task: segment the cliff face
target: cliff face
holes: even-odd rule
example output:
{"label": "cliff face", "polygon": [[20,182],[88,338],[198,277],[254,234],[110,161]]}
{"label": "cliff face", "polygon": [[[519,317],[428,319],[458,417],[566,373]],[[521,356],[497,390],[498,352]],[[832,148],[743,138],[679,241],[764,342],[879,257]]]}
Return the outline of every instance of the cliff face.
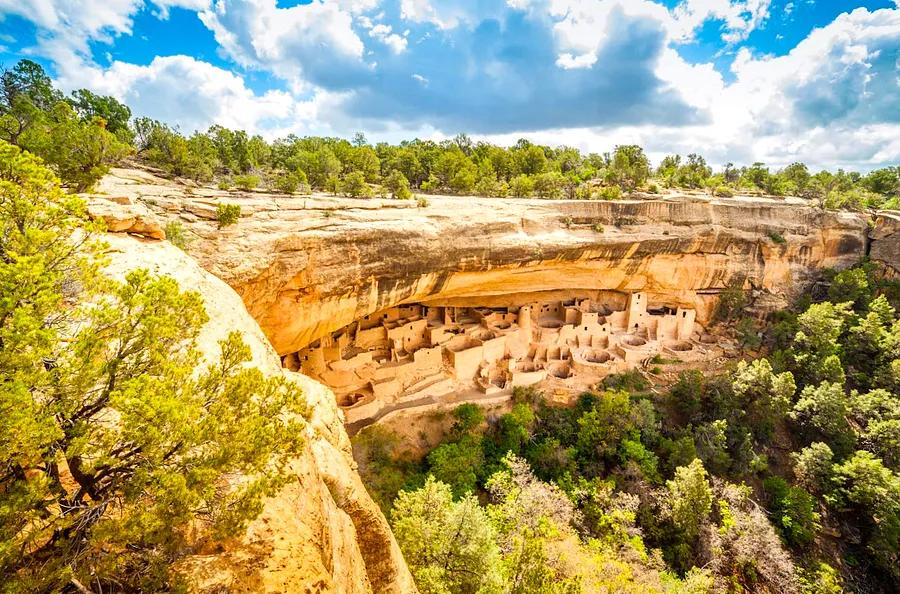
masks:
{"label": "cliff face", "polygon": [[880,264],[886,277],[891,278],[900,278],[900,212],[895,211],[891,212],[881,212],[876,216],[869,235],[871,240],[870,258]]}
{"label": "cliff face", "polygon": [[[138,170],[116,170],[101,183],[101,194],[91,198],[93,214],[107,220],[110,231],[162,238],[166,222],[180,222],[190,256],[168,243],[109,234],[113,274],[139,267],[174,276],[183,287],[201,292],[211,319],[200,339],[204,352],[214,353],[217,341],[233,329],[241,329],[254,354],[254,363],[270,374],[285,373],[301,385],[314,413],[308,428],[308,446],[292,467],[296,480],[270,501],[242,539],[192,557],[182,567],[202,592],[415,592],[415,587],[384,516],[365,491],[350,454],[349,442],[332,392],[307,377],[281,370],[277,354],[289,353],[361,317],[406,301],[486,304],[514,293],[600,289],[647,292],[651,301],[696,308],[701,323],[709,319],[719,290],[736,283],[752,290],[759,311],[780,307],[814,281],[822,268],[848,266],[868,252],[891,274],[900,274],[900,216],[881,214],[870,229],[867,215],[821,211],[798,201],[739,198],[715,201],[699,195],[612,202],[587,202],[433,197],[424,209],[408,201],[285,197],[262,194],[233,194],[175,184]],[[241,204],[242,216],[237,225],[217,230],[214,207],[219,201]]]}
{"label": "cliff face", "polygon": [[329,389],[302,375],[282,370],[277,355],[235,292],[227,284],[205,271],[188,255],[167,242],[148,241],[129,236],[108,234],[110,273],[117,277],[132,269],[145,268],[156,274],[173,276],[183,289],[201,293],[210,321],[203,329],[198,344],[204,354],[217,355],[219,340],[238,329],[253,352],[253,364],[269,375],[284,373],[301,386],[314,414],[307,427],[307,444],[302,455],[290,465],[294,480],[277,495],[267,501],[262,515],[253,522],[242,539],[217,545],[214,550],[203,551],[184,562],[181,570],[190,577],[200,592],[302,592],[364,594],[375,592],[414,593],[416,589],[386,519],[365,490],[353,461],[348,440],[333,395]]}
{"label": "cliff face", "polygon": [[[719,291],[735,283],[752,290],[760,310],[784,306],[825,268],[851,265],[867,252],[867,215],[819,210],[799,200],[750,198],[714,199],[699,195],[609,202],[429,197],[430,205],[419,209],[410,201],[284,197],[259,193],[238,195],[197,188],[189,196],[182,189],[122,175],[107,180],[107,193],[141,193],[163,217],[180,220],[197,239],[187,248],[202,266],[234,287],[279,354],[289,353],[365,315],[405,302],[484,300],[504,294],[550,290],[604,289],[647,292],[651,302],[696,308],[701,324],[709,319]],[[242,216],[238,224],[218,231],[213,220],[217,200],[241,204]]]}

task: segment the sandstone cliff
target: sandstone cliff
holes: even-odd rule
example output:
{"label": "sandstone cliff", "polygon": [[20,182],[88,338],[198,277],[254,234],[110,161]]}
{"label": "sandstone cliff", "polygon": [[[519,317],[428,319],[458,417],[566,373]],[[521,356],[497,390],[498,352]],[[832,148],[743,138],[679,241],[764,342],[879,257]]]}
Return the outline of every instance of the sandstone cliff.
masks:
{"label": "sandstone cliff", "polygon": [[[418,209],[413,201],[339,199],[324,197],[289,197],[260,193],[230,193],[201,188],[190,190],[142,172],[118,170],[103,181],[107,194],[137,196],[165,219],[180,221],[195,239],[187,249],[205,268],[234,287],[279,354],[289,353],[361,317],[403,302],[484,300],[502,294],[548,290],[605,289],[647,292],[651,300],[695,308],[701,324],[709,319],[719,291],[735,283],[752,290],[761,311],[781,306],[808,287],[823,268],[848,266],[867,253],[868,214],[825,211],[798,199],[751,198],[713,199],[703,195],[663,196],[616,202],[429,197],[430,206]],[[220,201],[241,204],[242,216],[237,225],[217,231],[214,205]],[[885,253],[892,251],[886,240],[877,239]]]}
{"label": "sandstone cliff", "polygon": [[117,277],[132,269],[145,267],[156,274],[174,276],[183,288],[201,293],[210,319],[200,335],[199,345],[204,353],[217,354],[217,342],[233,330],[240,330],[253,353],[253,363],[268,374],[286,373],[301,386],[314,414],[307,428],[308,443],[302,456],[293,462],[291,469],[296,478],[275,497],[267,501],[263,514],[254,521],[242,539],[187,559],[183,568],[201,592],[268,593],[326,592],[359,594],[375,592],[409,593],[417,591],[383,514],[366,492],[353,462],[347,437],[331,391],[303,375],[282,371],[279,359],[256,323],[248,314],[238,295],[225,283],[204,270],[188,255],[166,242],[144,240],[121,234],[107,234],[110,261],[109,272]]}
{"label": "sandstone cliff", "polygon": [[[517,293],[603,289],[647,292],[653,300],[696,308],[701,323],[709,318],[718,292],[735,283],[751,289],[760,312],[781,306],[816,279],[822,268],[849,265],[868,253],[894,275],[900,273],[900,216],[883,212],[872,225],[868,215],[823,211],[796,199],[713,199],[700,195],[653,197],[619,202],[593,202],[431,197],[429,207],[417,208],[415,202],[279,196],[262,193],[230,193],[173,183],[139,170],[114,170],[91,199],[91,211],[114,231],[133,235],[110,235],[113,273],[139,267],[174,276],[186,287],[203,294],[211,319],[200,340],[208,353],[229,330],[241,328],[258,364],[268,373],[286,373],[302,386],[315,414],[309,426],[309,446],[293,466],[297,480],[268,502],[263,515],[253,523],[244,538],[190,559],[184,567],[201,590],[241,592],[415,592],[415,587],[383,515],[366,492],[355,469],[333,393],[303,375],[281,371],[277,354],[290,352],[365,315],[403,302],[486,303]],[[214,206],[220,202],[241,204],[242,216],[237,225],[217,230]],[[159,238],[173,221],[188,239],[187,254],[168,243],[134,237]]]}

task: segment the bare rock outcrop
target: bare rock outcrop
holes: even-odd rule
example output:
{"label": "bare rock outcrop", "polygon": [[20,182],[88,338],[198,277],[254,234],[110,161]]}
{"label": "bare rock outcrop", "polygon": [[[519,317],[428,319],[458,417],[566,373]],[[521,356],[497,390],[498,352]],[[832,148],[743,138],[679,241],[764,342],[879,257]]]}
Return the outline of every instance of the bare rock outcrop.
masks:
{"label": "bare rock outcrop", "polygon": [[244,537],[190,557],[180,565],[200,592],[262,593],[327,592],[356,594],[416,592],[415,586],[383,514],[363,487],[351,455],[349,442],[332,391],[307,377],[282,370],[279,359],[255,321],[248,314],[239,296],[228,285],[203,269],[192,258],[167,242],[150,241],[124,235],[107,234],[109,271],[114,277],[136,268],[146,268],[155,274],[174,276],[182,288],[201,293],[210,319],[199,336],[199,348],[212,357],[218,352],[218,341],[234,330],[240,330],[253,355],[253,364],[268,374],[287,373],[291,380],[300,384],[313,413],[307,428],[307,444],[302,455],[290,465],[294,478],[277,496],[267,500],[262,515],[251,523]]}
{"label": "bare rock outcrop", "polygon": [[107,230],[112,233],[129,233],[159,240],[167,238],[160,219],[145,206],[134,202],[128,196],[104,197],[95,197],[88,202],[88,213],[94,219],[103,221]]}
{"label": "bare rock outcrop", "polygon": [[276,207],[255,214],[219,233],[200,224],[190,226],[199,238],[189,249],[202,265],[235,288],[280,354],[291,352],[361,317],[400,303],[438,301],[465,304],[503,294],[548,291],[608,289],[626,292],[645,291],[651,300],[695,309],[702,324],[710,318],[718,293],[733,283],[764,295],[772,306],[783,306],[809,286],[823,268],[850,266],[866,253],[866,217],[856,214],[824,211],[809,206],[757,199],[753,201],[690,199],[597,202],[431,198],[430,207],[413,210],[323,210],[314,200],[276,199]]}
{"label": "bare rock outcrop", "polygon": [[900,278],[900,212],[896,211],[878,213],[874,221],[869,236],[871,240],[870,258],[881,265],[886,276],[892,278]]}
{"label": "bare rock outcrop", "polygon": [[[257,192],[223,192],[208,188],[187,188],[143,172],[116,170],[101,183],[108,195],[134,195],[162,217],[182,222],[192,239],[188,251],[207,269],[236,290],[279,354],[287,354],[366,315],[401,303],[439,301],[463,304],[512,293],[609,289],[625,292],[644,291],[652,301],[695,309],[702,324],[710,318],[719,292],[736,283],[758,296],[760,313],[785,305],[815,281],[823,268],[848,266],[868,253],[868,214],[826,211],[800,199],[735,197],[724,199],[697,194],[653,196],[617,201],[560,201],[463,197],[429,197],[429,206],[416,209],[414,202],[384,199],[358,200],[322,196],[287,196]],[[242,216],[238,224],[221,230],[205,215],[219,201],[240,204]],[[883,246],[882,251],[891,251],[889,241],[877,240]]]}

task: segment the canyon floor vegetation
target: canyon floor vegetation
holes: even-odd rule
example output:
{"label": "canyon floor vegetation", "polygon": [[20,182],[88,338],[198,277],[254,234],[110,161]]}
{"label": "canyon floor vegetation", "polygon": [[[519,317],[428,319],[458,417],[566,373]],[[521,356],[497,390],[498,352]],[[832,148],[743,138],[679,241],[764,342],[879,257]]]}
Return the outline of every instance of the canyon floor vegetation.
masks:
{"label": "canyon floor vegetation", "polygon": [[[717,376],[688,370],[667,390],[657,391],[639,370],[609,378],[568,407],[551,406],[537,390],[516,388],[510,413],[486,417],[478,406],[464,403],[452,411],[452,425],[439,445],[420,458],[401,453],[396,438],[376,425],[354,437],[355,452],[367,484],[390,517],[401,546],[423,592],[744,592],[890,592],[899,581],[900,521],[900,399],[900,325],[897,284],[879,281],[866,263],[830,276],[827,292],[800,303],[764,328],[763,357],[741,362]],[[736,334],[741,305],[734,296],[724,302],[721,323]]]}

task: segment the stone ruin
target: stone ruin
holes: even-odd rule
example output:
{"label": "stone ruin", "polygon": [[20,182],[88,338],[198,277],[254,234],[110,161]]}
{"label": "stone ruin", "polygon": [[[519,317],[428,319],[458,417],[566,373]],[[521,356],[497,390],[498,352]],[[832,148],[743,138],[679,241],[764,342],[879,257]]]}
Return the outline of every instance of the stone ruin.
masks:
{"label": "stone ruin", "polygon": [[368,316],[283,358],[284,367],[305,373],[333,388],[348,424],[375,418],[387,410],[410,406],[453,392],[471,390],[475,394],[497,394],[515,387],[555,381],[574,390],[591,385],[609,374],[622,372],[641,365],[656,354],[686,362],[703,358],[694,309],[660,307],[648,308],[646,293],[638,292],[627,295],[625,310],[613,310],[610,305],[586,298],[534,303],[509,307],[465,307],[413,304],[397,306]]}

